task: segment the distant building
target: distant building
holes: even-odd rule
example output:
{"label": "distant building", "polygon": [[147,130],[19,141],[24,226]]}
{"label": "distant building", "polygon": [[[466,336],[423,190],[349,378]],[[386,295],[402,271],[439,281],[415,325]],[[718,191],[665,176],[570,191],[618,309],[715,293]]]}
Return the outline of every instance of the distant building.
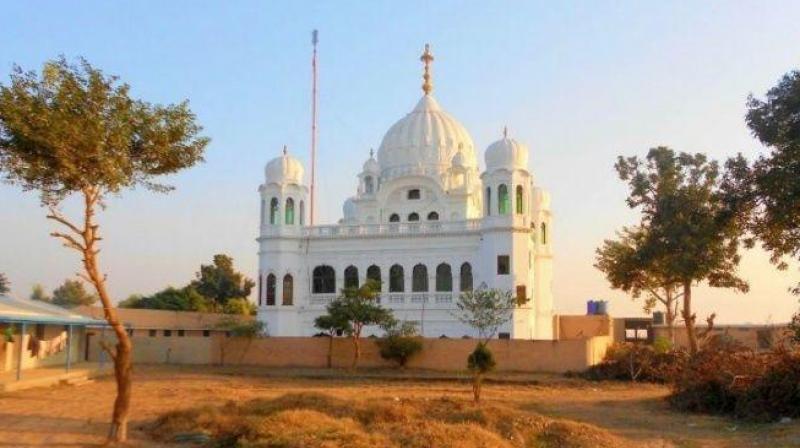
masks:
{"label": "distant building", "polygon": [[[217,333],[221,334],[227,331],[219,325],[227,320],[234,319],[245,321],[253,320],[254,316],[245,316],[224,314],[182,311],[118,308],[114,308],[115,312],[131,336],[142,337],[209,337]],[[73,309],[75,312],[105,322],[103,307],[89,306],[80,306]]]}
{"label": "distant building", "polygon": [[[313,323],[342,288],[356,286],[371,278],[381,282],[380,304],[392,310],[397,318],[418,323],[419,329],[426,337],[451,337],[474,336],[474,330],[458,321],[453,314],[459,294],[482,285],[514,292],[522,304],[513,310],[513,319],[500,330],[499,337],[554,340],[554,323],[552,285],[552,218],[549,193],[537,186],[528,167],[528,147],[503,132],[501,139],[489,145],[484,153],[485,169],[479,169],[477,149],[465,127],[441,107],[431,94],[429,62],[433,59],[427,48],[421,60],[425,61],[424,94],[413,110],[387,130],[375,158],[372,153],[358,176],[357,194],[344,202],[343,217],[337,225],[309,226],[307,220],[309,200],[302,163],[286,151],[266,165],[264,182],[259,189],[261,202],[259,243],[258,318],[267,324],[267,331],[274,336],[309,336],[318,332]],[[323,167],[320,171],[329,176],[337,173]]]}

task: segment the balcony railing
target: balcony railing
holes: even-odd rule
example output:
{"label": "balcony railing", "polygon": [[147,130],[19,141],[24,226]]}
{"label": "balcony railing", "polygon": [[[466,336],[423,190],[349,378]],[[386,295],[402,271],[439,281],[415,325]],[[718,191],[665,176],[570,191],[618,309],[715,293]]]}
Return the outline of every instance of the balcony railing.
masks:
{"label": "balcony railing", "polygon": [[436,221],[405,223],[363,224],[350,225],[346,224],[338,225],[327,225],[310,227],[274,225],[263,225],[261,233],[262,237],[287,236],[318,238],[341,238],[375,236],[415,235],[429,235],[453,233],[468,233],[480,230],[482,225],[482,219],[473,219],[458,221]]}
{"label": "balcony railing", "polygon": [[[454,298],[459,294],[456,292],[420,292],[388,293],[384,292],[376,296],[376,300],[384,306],[392,308],[402,308],[406,307],[415,308],[423,307],[442,308],[451,308],[455,302]],[[312,294],[311,299],[311,305],[327,305],[337,296],[333,294]]]}

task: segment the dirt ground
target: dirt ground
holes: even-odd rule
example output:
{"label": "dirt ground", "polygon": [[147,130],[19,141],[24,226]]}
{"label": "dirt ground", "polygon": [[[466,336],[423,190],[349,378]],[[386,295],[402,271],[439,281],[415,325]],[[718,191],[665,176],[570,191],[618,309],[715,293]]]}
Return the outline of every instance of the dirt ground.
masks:
{"label": "dirt ground", "polygon": [[[545,376],[503,376],[495,383],[486,385],[484,391],[485,401],[497,401],[522,410],[596,425],[645,447],[769,447],[800,446],[800,421],[762,425],[746,424],[724,418],[682,414],[670,411],[663,399],[668,391],[663,386],[613,383],[596,383]],[[435,398],[444,396],[470,400],[471,386],[465,381],[442,378],[438,375],[410,372],[404,380],[389,380],[374,372],[355,378],[343,372],[251,369],[237,368],[136,366],[130,446],[155,447],[162,446],[149,439],[143,429],[158,416],[166,411],[257,398],[273,398],[289,392],[314,391],[345,399],[410,397]],[[0,447],[46,446],[51,447],[100,446],[103,442],[114,393],[114,384],[110,377],[80,386],[63,386],[0,394]]]}

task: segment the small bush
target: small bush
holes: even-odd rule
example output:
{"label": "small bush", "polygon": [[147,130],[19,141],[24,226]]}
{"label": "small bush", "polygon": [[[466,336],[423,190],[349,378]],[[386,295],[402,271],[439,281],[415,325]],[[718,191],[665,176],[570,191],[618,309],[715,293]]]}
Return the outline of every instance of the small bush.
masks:
{"label": "small bush", "polygon": [[793,353],[781,350],[760,354],[747,350],[727,350],[718,348],[708,349],[699,352],[687,365],[683,372],[676,378],[670,398],[671,405],[680,410],[716,414],[723,414],[754,421],[771,421],[784,417],[800,417],[800,353]]}
{"label": "small bush", "polygon": [[496,362],[492,353],[485,343],[479,343],[474,350],[468,357],[468,368],[470,371],[482,374],[492,371],[496,367]]}
{"label": "small bush", "polygon": [[380,349],[380,355],[382,358],[396,362],[399,367],[405,367],[408,361],[417,354],[422,351],[423,347],[421,339],[415,336],[409,336],[391,335],[379,340],[377,343]]}
{"label": "small bush", "polygon": [[592,380],[640,381],[661,383],[670,382],[681,369],[688,357],[685,352],[676,350],[668,351],[662,351],[663,347],[656,348],[647,344],[625,343],[618,343],[609,347],[602,362],[589,368],[583,373],[583,377]]}
{"label": "small bush", "polygon": [[384,326],[386,333],[385,337],[377,342],[380,352],[382,358],[396,362],[399,367],[404,367],[411,358],[423,350],[423,346],[421,338],[418,334],[416,325],[411,322],[400,322],[393,319]]}

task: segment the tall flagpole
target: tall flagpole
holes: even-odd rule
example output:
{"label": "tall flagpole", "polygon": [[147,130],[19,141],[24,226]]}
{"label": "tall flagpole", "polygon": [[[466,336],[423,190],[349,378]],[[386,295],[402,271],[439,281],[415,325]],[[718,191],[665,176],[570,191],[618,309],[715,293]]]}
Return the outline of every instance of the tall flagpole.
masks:
{"label": "tall flagpole", "polygon": [[315,176],[316,160],[317,121],[317,54],[318,30],[312,30],[312,44],[313,48],[312,65],[312,109],[311,132],[311,170],[310,193],[310,223],[313,227],[315,223],[315,196],[316,180]]}

